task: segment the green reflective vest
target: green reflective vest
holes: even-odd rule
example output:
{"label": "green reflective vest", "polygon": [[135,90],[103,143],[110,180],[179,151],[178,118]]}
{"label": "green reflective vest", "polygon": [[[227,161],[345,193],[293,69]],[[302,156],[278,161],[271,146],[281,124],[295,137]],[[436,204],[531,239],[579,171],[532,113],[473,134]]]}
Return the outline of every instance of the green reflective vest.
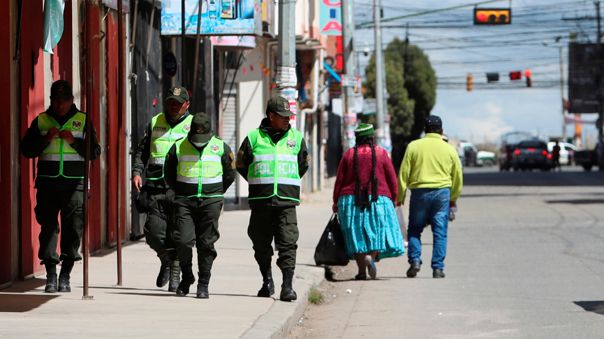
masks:
{"label": "green reflective vest", "polygon": [[172,128],[167,121],[164,113],[160,113],[152,118],[151,125],[150,155],[148,163],[146,179],[148,180],[162,180],[164,176],[163,166],[165,161],[166,156],[172,146],[177,140],[185,138],[189,131],[192,118],[192,115],[187,116],[184,120]]}
{"label": "green reflective vest", "polygon": [[251,145],[253,152],[253,160],[248,170],[249,196],[249,200],[267,199],[276,196],[282,199],[300,202],[300,189],[301,179],[299,174],[298,161],[298,154],[300,151],[303,137],[301,133],[291,127],[288,131],[275,146],[269,135],[258,129],[251,131],[248,135],[248,139]]}
{"label": "green reflective vest", "polygon": [[[37,176],[53,178],[62,177],[72,179],[83,179],[85,170],[85,159],[72,147],[62,139],[57,136],[51,140],[49,144],[42,152],[38,160],[38,165]],[[42,136],[46,136],[50,129],[56,128],[62,131],[70,131],[75,138],[83,139],[85,130],[86,117],[85,113],[78,112],[62,126],[51,116],[47,113],[43,113],[38,116],[38,128]]]}
{"label": "green reflective vest", "polygon": [[188,138],[184,138],[176,142],[176,154],[178,159],[176,184],[174,190],[177,196],[204,198],[213,197],[224,197],[222,177],[223,175],[223,169],[221,160],[224,153],[224,144],[222,140],[213,136],[200,153],[191,143]]}

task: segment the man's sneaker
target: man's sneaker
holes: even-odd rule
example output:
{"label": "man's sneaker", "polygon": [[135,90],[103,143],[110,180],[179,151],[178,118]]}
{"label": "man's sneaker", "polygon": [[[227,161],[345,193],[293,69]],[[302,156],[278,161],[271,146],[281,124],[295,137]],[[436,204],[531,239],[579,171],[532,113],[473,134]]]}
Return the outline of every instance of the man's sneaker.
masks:
{"label": "man's sneaker", "polygon": [[420,271],[421,265],[417,263],[412,263],[406,273],[406,275],[408,278],[412,278],[416,277],[418,272]]}
{"label": "man's sneaker", "polygon": [[433,269],[433,278],[445,278],[445,274],[443,270],[444,269]]}

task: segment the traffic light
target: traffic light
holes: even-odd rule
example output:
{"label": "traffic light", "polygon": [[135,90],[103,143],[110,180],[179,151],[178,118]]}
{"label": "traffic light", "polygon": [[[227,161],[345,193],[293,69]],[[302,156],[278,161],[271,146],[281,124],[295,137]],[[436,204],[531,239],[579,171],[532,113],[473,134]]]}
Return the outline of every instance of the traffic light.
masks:
{"label": "traffic light", "polygon": [[511,8],[474,8],[474,25],[504,25],[511,24]]}
{"label": "traffic light", "polygon": [[532,81],[531,76],[532,74],[530,69],[526,69],[525,71],[526,85],[528,87],[532,87]]}
{"label": "traffic light", "polygon": [[509,72],[509,77],[511,81],[520,80],[522,79],[522,72],[520,71],[511,71],[513,72]]}
{"label": "traffic light", "polygon": [[469,93],[470,92],[473,90],[473,75],[470,73],[468,73],[466,77],[466,89]]}
{"label": "traffic light", "polygon": [[490,72],[486,73],[487,82],[489,83],[498,82],[499,80],[499,73],[495,72]]}

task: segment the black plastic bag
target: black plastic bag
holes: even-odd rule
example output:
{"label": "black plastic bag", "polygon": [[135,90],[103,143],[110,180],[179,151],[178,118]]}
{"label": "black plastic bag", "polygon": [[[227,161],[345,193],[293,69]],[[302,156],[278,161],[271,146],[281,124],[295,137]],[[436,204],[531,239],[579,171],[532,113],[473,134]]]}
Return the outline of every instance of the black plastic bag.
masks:
{"label": "black plastic bag", "polygon": [[314,257],[316,265],[344,266],[348,264],[349,260],[347,253],[343,235],[340,226],[337,214],[334,213],[331,218],[324,231],[316,247]]}
{"label": "black plastic bag", "polygon": [[146,213],[150,210],[149,192],[143,187],[140,192],[133,191],[134,193],[134,201],[136,209],[139,213]]}

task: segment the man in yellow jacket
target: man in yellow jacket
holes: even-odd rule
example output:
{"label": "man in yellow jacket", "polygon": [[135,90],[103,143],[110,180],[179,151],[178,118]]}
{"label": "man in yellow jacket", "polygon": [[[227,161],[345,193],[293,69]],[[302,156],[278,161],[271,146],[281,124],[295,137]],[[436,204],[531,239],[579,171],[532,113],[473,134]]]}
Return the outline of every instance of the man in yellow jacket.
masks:
{"label": "man in yellow jacket", "polygon": [[410,143],[407,148],[399,173],[399,191],[398,204],[403,205],[407,189],[411,190],[408,231],[408,259],[410,266],[406,273],[407,277],[414,278],[420,270],[422,262],[421,257],[421,234],[425,225],[430,224],[433,232],[433,249],[431,265],[433,272],[433,278],[444,278],[444,262],[446,255],[448,221],[449,209],[454,206],[461,192],[463,178],[459,157],[454,148],[442,140],[443,129],[441,119],[437,116],[428,116],[425,120],[425,137]]}

